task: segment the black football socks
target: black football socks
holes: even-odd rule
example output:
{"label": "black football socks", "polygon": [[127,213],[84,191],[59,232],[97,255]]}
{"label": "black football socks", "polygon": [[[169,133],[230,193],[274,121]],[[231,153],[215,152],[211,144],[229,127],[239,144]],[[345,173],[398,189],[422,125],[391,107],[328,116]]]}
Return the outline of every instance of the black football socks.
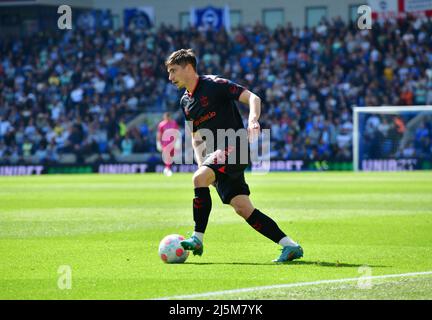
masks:
{"label": "black football socks", "polygon": [[276,243],[280,243],[278,242],[287,235],[279,228],[275,221],[257,209],[255,209],[250,216],[246,221],[250,225],[257,231],[266,237],[270,239]]}
{"label": "black football socks", "polygon": [[195,225],[194,231],[197,232],[204,233],[206,229],[208,222],[212,206],[212,202],[210,194],[210,189],[207,187],[199,187],[194,189],[195,195],[193,202],[193,214]]}

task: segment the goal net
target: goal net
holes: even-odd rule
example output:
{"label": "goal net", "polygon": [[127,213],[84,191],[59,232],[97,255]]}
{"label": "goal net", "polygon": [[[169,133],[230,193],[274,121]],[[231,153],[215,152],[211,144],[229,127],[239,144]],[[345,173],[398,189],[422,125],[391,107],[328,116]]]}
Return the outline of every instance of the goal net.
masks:
{"label": "goal net", "polygon": [[353,107],[353,166],[355,171],[395,171],[432,169],[432,106],[383,106],[379,107]]}

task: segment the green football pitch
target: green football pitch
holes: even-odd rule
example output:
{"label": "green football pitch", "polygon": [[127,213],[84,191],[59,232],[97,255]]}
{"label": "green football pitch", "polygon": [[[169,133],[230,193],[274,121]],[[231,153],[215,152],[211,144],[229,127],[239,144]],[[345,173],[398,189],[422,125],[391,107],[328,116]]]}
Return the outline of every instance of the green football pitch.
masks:
{"label": "green football pitch", "polygon": [[213,207],[204,241],[204,253],[202,257],[190,255],[185,264],[163,264],[158,255],[159,241],[166,235],[174,233],[185,235],[193,229],[192,202],[193,192],[191,174],[175,174],[170,178],[156,174],[132,175],[64,175],[0,178],[0,299],[157,299],[161,298],[188,299],[432,299],[432,171],[387,173],[273,173],[266,175],[246,175],[254,205],[275,220],[281,228],[304,248],[304,258],[287,264],[275,264],[270,261],[280,254],[278,246],[255,231],[228,206],[222,204],[212,187]]}

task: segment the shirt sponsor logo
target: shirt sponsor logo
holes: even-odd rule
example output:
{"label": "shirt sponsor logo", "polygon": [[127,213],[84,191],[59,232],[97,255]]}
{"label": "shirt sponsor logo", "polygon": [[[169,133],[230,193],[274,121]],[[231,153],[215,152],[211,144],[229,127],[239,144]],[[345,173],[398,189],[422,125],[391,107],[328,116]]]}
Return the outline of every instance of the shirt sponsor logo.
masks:
{"label": "shirt sponsor logo", "polygon": [[204,122],[205,122],[215,117],[216,116],[216,112],[213,111],[208,113],[203,116],[202,116],[198,119],[194,121],[194,126],[198,126]]}

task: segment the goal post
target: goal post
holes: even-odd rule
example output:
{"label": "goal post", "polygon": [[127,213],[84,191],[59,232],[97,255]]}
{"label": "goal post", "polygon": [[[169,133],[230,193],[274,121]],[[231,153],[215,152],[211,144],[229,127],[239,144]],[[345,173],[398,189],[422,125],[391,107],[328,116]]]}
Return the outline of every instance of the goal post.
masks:
{"label": "goal post", "polygon": [[365,107],[353,107],[353,133],[352,138],[353,167],[354,171],[391,171],[425,169],[432,169],[432,106],[382,106],[374,107],[369,106]]}

